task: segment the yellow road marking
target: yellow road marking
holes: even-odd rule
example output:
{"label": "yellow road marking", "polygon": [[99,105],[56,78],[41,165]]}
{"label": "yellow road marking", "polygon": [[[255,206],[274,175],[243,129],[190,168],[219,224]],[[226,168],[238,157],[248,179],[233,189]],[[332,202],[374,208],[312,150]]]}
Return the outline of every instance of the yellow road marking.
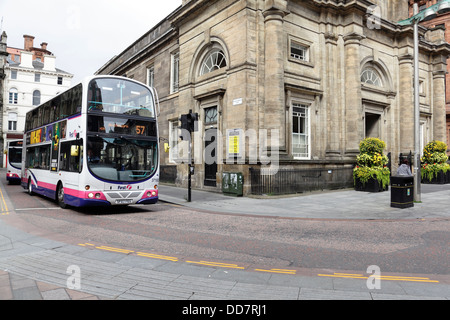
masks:
{"label": "yellow road marking", "polygon": [[[383,276],[371,275],[370,277],[376,279],[390,281],[400,281],[421,282],[438,283],[440,282],[436,280],[432,280],[428,278],[420,277],[415,277],[393,276]],[[360,274],[351,274],[336,273],[332,274],[318,274],[318,276],[323,277],[349,278],[358,279],[368,279],[369,277],[370,276],[364,276]]]}
{"label": "yellow road marking", "polygon": [[280,269],[272,269],[268,270],[264,269],[255,269],[255,271],[266,272],[272,273],[289,274],[295,275],[296,274],[296,270]]}
{"label": "yellow road marking", "polygon": [[157,259],[173,261],[175,262],[178,261],[178,258],[174,257],[160,255],[148,253],[142,252],[139,252],[135,253],[139,256],[140,256]]}
{"label": "yellow road marking", "polygon": [[9,215],[8,206],[7,208],[6,202],[3,195],[2,189],[0,187],[0,193],[2,201],[2,215]]}
{"label": "yellow road marking", "polygon": [[244,269],[244,267],[241,267],[235,264],[229,264],[216,262],[202,261],[197,262],[195,261],[186,261],[186,263],[199,264],[203,265],[220,267],[227,268],[240,269]]}
{"label": "yellow road marking", "polygon": [[111,247],[103,246],[99,246],[101,247],[94,247],[97,249],[109,251],[123,253],[127,254],[132,253],[135,251],[123,249]]}

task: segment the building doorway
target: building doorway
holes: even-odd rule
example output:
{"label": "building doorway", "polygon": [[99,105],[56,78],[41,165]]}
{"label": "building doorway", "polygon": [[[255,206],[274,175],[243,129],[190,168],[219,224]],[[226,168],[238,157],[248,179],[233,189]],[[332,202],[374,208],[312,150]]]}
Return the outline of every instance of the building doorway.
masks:
{"label": "building doorway", "polygon": [[205,131],[205,154],[204,175],[205,173],[204,180],[204,186],[209,186],[216,187],[216,176],[218,167],[217,166],[217,128],[210,128]]}
{"label": "building doorway", "polygon": [[370,137],[375,138],[382,138],[380,137],[381,133],[380,131],[381,125],[381,115],[379,114],[365,112],[365,136],[366,138]]}

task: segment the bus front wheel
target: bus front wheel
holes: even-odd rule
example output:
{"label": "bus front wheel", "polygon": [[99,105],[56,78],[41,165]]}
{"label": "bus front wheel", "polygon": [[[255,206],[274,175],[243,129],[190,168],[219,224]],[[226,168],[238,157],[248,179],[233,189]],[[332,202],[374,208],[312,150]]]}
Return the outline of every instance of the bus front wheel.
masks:
{"label": "bus front wheel", "polygon": [[32,184],[31,178],[28,180],[27,191],[29,195],[33,195]]}
{"label": "bus front wheel", "polygon": [[61,208],[65,209],[67,208],[67,204],[64,201],[64,189],[62,184],[60,183],[57,188],[56,200],[58,204]]}

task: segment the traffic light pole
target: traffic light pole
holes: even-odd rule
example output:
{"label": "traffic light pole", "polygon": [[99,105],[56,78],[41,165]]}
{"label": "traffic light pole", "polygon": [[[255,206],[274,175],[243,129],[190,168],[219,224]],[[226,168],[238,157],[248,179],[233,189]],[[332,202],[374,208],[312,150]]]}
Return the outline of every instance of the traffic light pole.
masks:
{"label": "traffic light pole", "polygon": [[187,201],[190,202],[191,202],[191,189],[192,165],[192,156],[191,158],[192,152],[191,154],[192,146],[192,136],[190,137],[188,155],[189,155],[188,172],[188,197]]}
{"label": "traffic light pole", "polygon": [[189,112],[190,113],[181,115],[180,119],[181,123],[181,128],[189,132],[188,161],[188,197],[187,201],[191,203],[191,188],[192,176],[194,168],[192,164],[192,132],[198,131],[198,123],[197,125],[198,117],[198,113],[194,113],[190,109]]}

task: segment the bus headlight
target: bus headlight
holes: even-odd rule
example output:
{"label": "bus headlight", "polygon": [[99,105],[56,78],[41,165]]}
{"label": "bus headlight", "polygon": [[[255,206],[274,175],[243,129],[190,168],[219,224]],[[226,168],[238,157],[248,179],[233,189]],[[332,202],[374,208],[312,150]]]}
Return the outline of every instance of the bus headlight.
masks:
{"label": "bus headlight", "polygon": [[147,191],[146,196],[148,197],[152,197],[156,196],[157,192],[156,194],[156,191]]}
{"label": "bus headlight", "polygon": [[88,196],[91,200],[94,196],[94,194],[93,193],[89,193]]}

